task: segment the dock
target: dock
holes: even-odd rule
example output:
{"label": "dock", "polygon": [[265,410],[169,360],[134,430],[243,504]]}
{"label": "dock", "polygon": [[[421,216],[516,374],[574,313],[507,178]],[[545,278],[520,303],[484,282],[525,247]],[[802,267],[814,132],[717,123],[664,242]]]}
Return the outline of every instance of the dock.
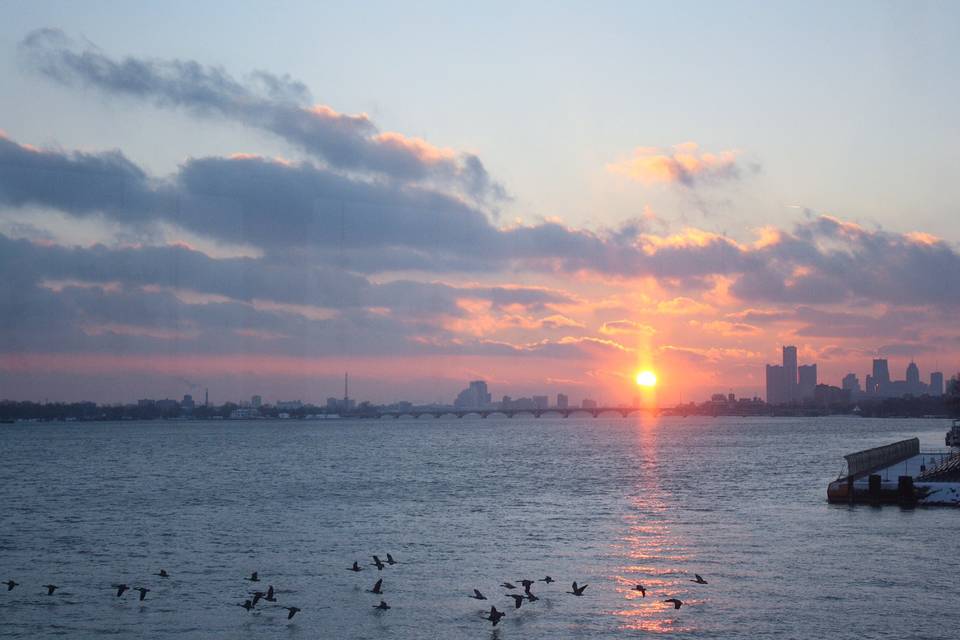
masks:
{"label": "dock", "polygon": [[895,504],[905,507],[936,505],[960,506],[960,453],[950,449],[921,451],[917,437],[843,456],[847,466],[837,479],[829,484],[827,492],[828,501],[832,503],[884,505]]}

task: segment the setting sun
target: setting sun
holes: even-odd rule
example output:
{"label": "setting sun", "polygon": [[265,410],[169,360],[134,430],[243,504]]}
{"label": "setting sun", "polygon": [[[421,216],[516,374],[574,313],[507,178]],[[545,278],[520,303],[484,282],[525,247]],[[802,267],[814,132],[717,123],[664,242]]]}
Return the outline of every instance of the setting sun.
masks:
{"label": "setting sun", "polygon": [[637,373],[635,380],[637,385],[648,387],[652,387],[656,385],[657,381],[656,375],[650,371],[647,370]]}

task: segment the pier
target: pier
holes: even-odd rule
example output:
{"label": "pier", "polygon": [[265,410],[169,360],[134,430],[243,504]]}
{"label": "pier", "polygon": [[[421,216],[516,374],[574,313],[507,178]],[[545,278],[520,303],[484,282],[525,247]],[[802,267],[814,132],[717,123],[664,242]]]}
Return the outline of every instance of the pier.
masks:
{"label": "pier", "polygon": [[920,505],[943,505],[960,506],[960,453],[947,449],[921,451],[917,437],[843,456],[847,467],[835,481],[829,484],[827,492],[828,501],[832,503],[865,504],[876,506],[895,504],[905,507]]}

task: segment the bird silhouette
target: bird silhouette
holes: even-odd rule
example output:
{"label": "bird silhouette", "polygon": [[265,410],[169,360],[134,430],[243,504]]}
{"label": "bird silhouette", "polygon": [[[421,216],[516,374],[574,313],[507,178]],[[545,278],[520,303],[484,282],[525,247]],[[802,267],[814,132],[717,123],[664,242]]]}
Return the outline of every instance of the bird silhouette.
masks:
{"label": "bird silhouette", "polygon": [[358,572],[363,570],[359,565],[357,561],[354,561],[352,566],[348,570],[355,572]]}
{"label": "bird silhouette", "polygon": [[116,584],[112,587],[117,588],[116,597],[121,597],[125,591],[130,588],[125,584]]}
{"label": "bird silhouette", "polygon": [[47,595],[53,595],[55,591],[55,590],[59,588],[57,585],[49,584],[42,585],[42,586],[47,589]]}
{"label": "bird silhouette", "polygon": [[541,581],[548,584],[549,584],[555,581],[554,580],[551,576],[548,575],[543,579]]}
{"label": "bird silhouette", "polygon": [[520,583],[523,587],[525,591],[529,592],[529,591],[531,587],[534,583],[534,581],[525,579],[519,581]]}
{"label": "bird silhouette", "polygon": [[590,585],[586,584],[578,587],[576,580],[572,584],[572,591],[566,592],[576,596],[582,596],[584,590]]}
{"label": "bird silhouette", "polygon": [[371,566],[376,566],[378,570],[383,570],[384,566],[385,567],[384,563],[380,560],[378,556],[374,555],[372,557],[374,561]]}
{"label": "bird silhouette", "polygon": [[293,606],[289,607],[282,607],[288,611],[288,620],[293,618],[295,614],[301,610],[300,608]]}
{"label": "bird silhouette", "polygon": [[261,591],[256,591],[252,593],[253,597],[252,604],[254,606],[256,606],[260,599],[264,597],[265,593]]}
{"label": "bird silhouette", "polygon": [[168,578],[169,574],[163,569],[161,569],[157,574],[153,574],[163,578]]}
{"label": "bird silhouette", "polygon": [[385,601],[381,600],[379,604],[379,605],[374,606],[373,608],[380,610],[388,610],[391,608]]}
{"label": "bird silhouette", "polygon": [[264,599],[269,602],[275,602],[276,600],[274,593],[274,589],[273,585],[268,585],[268,589]]}
{"label": "bird silhouette", "polygon": [[526,591],[526,599],[530,602],[535,602],[539,600],[539,598],[529,591]]}
{"label": "bird silhouette", "polygon": [[375,584],[372,589],[368,589],[367,592],[375,594],[382,594],[381,586],[382,586],[383,579],[381,577]]}
{"label": "bird silhouette", "polygon": [[505,582],[500,585],[501,586],[507,589],[516,589],[517,587],[511,583],[507,582]]}
{"label": "bird silhouette", "polygon": [[397,561],[395,560],[394,559],[390,553],[387,553],[386,556],[388,565],[392,565],[397,564]]}
{"label": "bird silhouette", "polygon": [[246,580],[254,582],[258,582],[259,580],[258,571],[253,571],[255,572],[252,572],[250,577],[246,578]]}
{"label": "bird silhouette", "polygon": [[493,626],[496,626],[505,615],[505,613],[498,611],[495,606],[492,606],[488,615],[485,619],[491,621]]}
{"label": "bird silhouette", "polygon": [[524,596],[517,594],[506,594],[506,596],[514,599],[515,603],[515,608],[519,609],[521,606],[525,598]]}
{"label": "bird silhouette", "polygon": [[137,587],[133,589],[139,592],[139,601],[143,601],[144,600],[146,595],[150,590],[149,588],[139,587]]}
{"label": "bird silhouette", "polygon": [[641,584],[637,584],[633,589],[635,591],[640,592],[642,597],[646,597],[646,591],[645,587]]}
{"label": "bird silhouette", "polygon": [[663,601],[668,603],[672,603],[675,609],[680,609],[683,603],[680,599],[674,598],[670,598]]}
{"label": "bird silhouette", "polygon": [[699,574],[695,574],[695,579],[694,579],[690,581],[700,584],[708,584],[708,582],[702,578]]}
{"label": "bird silhouette", "polygon": [[242,604],[238,603],[237,604],[236,606],[238,606],[242,607],[249,612],[249,611],[253,609],[255,605],[250,601],[252,600],[246,599]]}
{"label": "bird silhouette", "polygon": [[479,590],[475,589],[473,590],[474,594],[468,597],[470,597],[474,599],[481,600],[485,600],[487,599]]}
{"label": "bird silhouette", "polygon": [[7,590],[9,591],[14,590],[12,589],[20,584],[12,580],[9,580],[3,583],[7,586]]}

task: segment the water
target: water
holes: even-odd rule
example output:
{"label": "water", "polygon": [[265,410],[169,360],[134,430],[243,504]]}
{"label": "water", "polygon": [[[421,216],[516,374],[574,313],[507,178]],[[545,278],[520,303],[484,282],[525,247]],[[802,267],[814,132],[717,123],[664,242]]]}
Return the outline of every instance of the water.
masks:
{"label": "water", "polygon": [[[711,638],[954,638],[960,569],[957,509],[842,508],[825,503],[825,485],[837,475],[844,453],[917,435],[925,446],[941,447],[946,421],[824,419],[594,419],[587,417],[348,422],[150,423],[13,425],[0,427],[0,579],[23,583],[12,592],[0,591],[0,636],[12,638],[94,637],[205,638],[609,638],[653,636]],[[279,604],[299,606],[303,611],[288,623],[285,610],[260,606],[256,614],[237,607],[254,585],[242,579],[254,570],[279,589]],[[499,583],[550,574],[559,582],[533,588],[542,600],[515,610]],[[152,588],[142,605],[133,593],[115,598],[110,583]],[[381,576],[390,612],[374,611],[378,597],[364,592]],[[380,572],[370,565],[370,555],[390,552],[402,563]],[[491,602],[508,615],[495,630],[479,613]],[[591,584],[581,599],[564,593],[573,579]],[[679,612],[660,601],[675,596],[687,603]],[[466,598],[475,587],[491,598],[485,603]],[[646,600],[628,589],[639,581],[649,589]],[[61,584],[61,591],[47,598],[40,584]],[[366,567],[359,575],[345,570],[355,559]],[[694,571],[706,577],[708,585],[690,583]],[[151,575],[163,567],[173,576],[167,580]]]}

